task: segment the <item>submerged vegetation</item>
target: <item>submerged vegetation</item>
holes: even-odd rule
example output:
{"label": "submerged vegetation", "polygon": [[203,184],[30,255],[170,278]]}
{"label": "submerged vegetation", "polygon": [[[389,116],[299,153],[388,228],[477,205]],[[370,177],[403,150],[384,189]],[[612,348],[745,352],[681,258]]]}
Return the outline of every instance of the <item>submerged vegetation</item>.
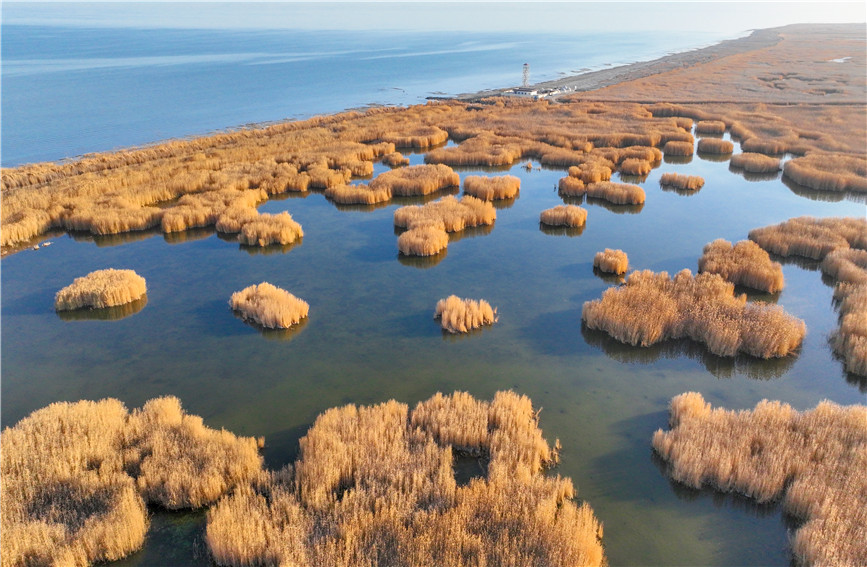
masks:
{"label": "submerged vegetation", "polygon": [[434,318],[440,319],[442,328],[450,333],[466,333],[486,325],[493,325],[497,320],[497,310],[484,300],[462,299],[454,295],[438,300],[435,310]]}
{"label": "submerged vegetation", "polygon": [[683,270],[672,278],[665,272],[655,273],[645,270],[631,273],[623,286],[607,289],[600,299],[585,302],[582,311],[582,318],[588,328],[602,330],[621,342],[645,347],[668,339],[688,338],[705,344],[712,353],[721,356],[733,356],[741,352],[760,358],[783,357],[789,355],[799,347],[806,333],[805,322],[786,313],[780,306],[748,303],[745,295],[734,296],[734,284],[727,282],[717,274],[704,273],[693,276],[689,270]]}
{"label": "submerged vegetation", "polygon": [[[372,406],[346,405],[321,414],[301,442],[300,457],[293,466],[255,478],[209,511],[205,540],[218,565],[242,566],[265,564],[355,566],[359,565],[456,566],[479,565],[604,565],[605,559],[601,543],[602,526],[587,503],[576,504],[574,486],[568,478],[546,475],[543,470],[556,462],[557,454],[543,438],[530,399],[511,392],[498,392],[492,402],[478,401],[468,394],[459,392],[449,396],[437,394],[410,411],[407,405],[392,401]],[[464,454],[487,462],[485,474],[459,486],[453,471],[454,454]]]}
{"label": "submerged vegetation", "polygon": [[86,275],[75,279],[73,283],[59,290],[55,296],[55,309],[59,311],[86,308],[103,308],[123,305],[142,299],[146,294],[146,280],[132,270],[124,269],[105,269],[92,272]]}
{"label": "submerged vegetation", "polygon": [[253,285],[232,294],[229,303],[232,309],[240,313],[244,319],[252,321],[266,328],[289,328],[308,316],[309,304],[288,292],[269,283],[264,282],[257,285]]}
{"label": "submerged vegetation", "polygon": [[698,489],[706,484],[719,490],[740,492],[760,502],[782,500],[784,511],[805,521],[797,529],[791,542],[793,557],[800,565],[867,565],[867,509],[863,505],[867,495],[867,407],[860,405],[844,407],[825,400],[812,410],[800,412],[781,402],[763,400],[753,410],[731,411],[720,408],[714,409],[698,393],[688,392],[671,400],[670,431],[657,430],[652,441],[654,450],[670,464],[668,473],[676,480]]}

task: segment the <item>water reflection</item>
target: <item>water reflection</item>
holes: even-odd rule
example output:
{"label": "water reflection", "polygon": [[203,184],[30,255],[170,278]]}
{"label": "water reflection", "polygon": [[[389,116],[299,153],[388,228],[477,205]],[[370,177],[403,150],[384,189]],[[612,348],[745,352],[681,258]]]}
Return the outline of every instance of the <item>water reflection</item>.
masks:
{"label": "water reflection", "polygon": [[682,165],[691,163],[693,159],[693,156],[685,156],[667,155],[663,155],[663,162],[667,164]]}
{"label": "water reflection", "polygon": [[588,195],[585,202],[589,205],[593,205],[600,206],[616,214],[638,214],[644,209],[644,203],[638,204],[615,204],[603,199],[592,197]]}
{"label": "water reflection", "polygon": [[298,335],[307,325],[309,321],[309,317],[305,317],[288,328],[267,328],[249,319],[243,317],[241,313],[233,309],[232,312],[235,317],[249,326],[256,329],[263,337],[269,340],[284,341],[289,341]]}
{"label": "water reflection", "polygon": [[601,271],[598,267],[595,266],[591,269],[593,270],[593,274],[604,281],[609,284],[617,285],[625,283],[625,274],[616,274],[608,272]]}
{"label": "water reflection", "polygon": [[579,236],[584,232],[586,225],[583,225],[579,227],[557,226],[548,225],[540,222],[539,227],[540,231],[545,234],[555,236],[565,236],[574,237]]}
{"label": "water reflection", "polygon": [[69,231],[68,234],[75,242],[92,242],[98,247],[108,247],[119,246],[148,239],[163,234],[159,228],[152,228],[145,230],[102,235],[93,234],[88,232],[76,231]]}
{"label": "water reflection", "polygon": [[724,162],[728,162],[732,156],[731,152],[723,154],[707,152],[698,151],[696,154],[700,159],[705,161],[722,163]]}
{"label": "water reflection", "polygon": [[671,192],[681,196],[688,196],[698,194],[701,190],[701,188],[697,189],[683,189],[669,185],[660,185],[661,190],[667,192]]}
{"label": "water reflection", "polygon": [[839,202],[844,200],[848,200],[856,202],[867,202],[867,194],[854,193],[847,191],[822,191],[813,189],[797,183],[783,175],[781,179],[783,185],[790,189],[794,194],[814,201],[833,202]]}
{"label": "water reflection", "polygon": [[634,346],[618,341],[603,331],[590,329],[582,321],[581,332],[586,344],[599,348],[609,357],[620,362],[627,363],[652,364],[662,359],[674,359],[685,357],[701,362],[708,371],[717,378],[726,379],[739,375],[758,380],[769,380],[779,378],[789,371],[797,359],[795,355],[782,358],[761,359],[743,354],[732,357],[720,357],[710,352],[703,344],[687,339],[668,340],[646,347]]}
{"label": "water reflection", "polygon": [[302,245],[303,238],[299,238],[293,242],[285,245],[278,244],[274,244],[263,246],[239,244],[239,248],[251,255],[263,255],[286,254],[296,247]]}
{"label": "water reflection", "polygon": [[163,233],[163,237],[166,242],[170,244],[177,244],[205,239],[217,232],[213,226],[205,227],[192,228],[184,231],[178,232]]}
{"label": "water reflection", "polygon": [[147,304],[147,294],[132,302],[122,305],[96,309],[90,308],[85,308],[73,310],[64,310],[56,311],[57,315],[61,320],[68,321],[98,320],[105,321],[110,321],[119,320],[135,314],[142,310]]}
{"label": "water reflection", "polygon": [[447,256],[447,249],[443,249],[442,251],[430,256],[424,256],[406,255],[399,252],[397,255],[398,261],[403,265],[421,269],[429,269],[439,264]]}
{"label": "water reflection", "polygon": [[780,176],[780,172],[750,172],[738,167],[732,166],[730,163],[729,168],[729,172],[742,177],[746,180],[752,182],[770,181],[777,180]]}

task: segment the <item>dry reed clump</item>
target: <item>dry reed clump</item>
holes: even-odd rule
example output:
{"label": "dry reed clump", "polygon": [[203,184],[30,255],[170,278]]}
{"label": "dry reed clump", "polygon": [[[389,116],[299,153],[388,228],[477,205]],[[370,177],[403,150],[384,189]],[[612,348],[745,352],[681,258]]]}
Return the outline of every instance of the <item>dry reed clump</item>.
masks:
{"label": "dry reed clump", "polygon": [[506,199],[512,199],[518,194],[520,187],[520,178],[509,175],[492,177],[484,176],[467,176],[464,180],[464,193],[486,201]]}
{"label": "dry reed clump", "polygon": [[568,172],[569,176],[577,179],[587,184],[610,180],[612,173],[612,168],[614,164],[609,162],[595,161],[590,161],[574,166],[569,167]]}
{"label": "dry reed clump", "polygon": [[386,134],[382,137],[382,141],[393,143],[395,147],[404,148],[425,148],[445,143],[448,139],[448,132],[441,129],[436,126],[426,126],[416,128],[408,132],[397,133],[391,132]]}
{"label": "dry reed clump", "polygon": [[294,221],[289,213],[285,211],[277,214],[259,214],[255,220],[242,225],[238,238],[240,243],[252,246],[265,246],[273,244],[289,245],[304,236],[301,225]]}
{"label": "dry reed clump", "polygon": [[726,127],[725,122],[716,120],[701,120],[696,123],[695,130],[696,134],[709,134],[716,135],[725,133]]}
{"label": "dry reed clump", "polygon": [[558,183],[558,191],[561,196],[580,197],[586,193],[586,186],[583,180],[581,178],[570,176],[561,178]]}
{"label": "dry reed clump", "polygon": [[867,250],[867,219],[850,217],[817,218],[806,216],[789,219],[780,224],[754,229],[749,232],[749,239],[754,241],[765,250],[784,257],[795,255],[820,260],[833,250],[852,247]]}
{"label": "dry reed clump", "polygon": [[634,184],[610,182],[602,181],[604,182],[591,183],[586,186],[586,194],[588,197],[600,199],[619,205],[628,204],[634,205],[643,204],[645,201],[645,191],[639,186]]}
{"label": "dry reed clump", "polygon": [[378,189],[371,189],[369,185],[360,184],[358,185],[340,185],[328,188],[324,192],[325,196],[337,203],[342,204],[366,204],[370,205],[388,201],[392,199],[391,190],[387,187],[382,187]]}
{"label": "dry reed clump", "polygon": [[433,224],[427,225],[416,226],[399,235],[398,240],[398,248],[401,253],[407,256],[432,256],[447,248],[449,240],[448,233],[440,226]]}
{"label": "dry reed clump", "polygon": [[723,155],[732,153],[734,149],[734,145],[731,141],[712,138],[703,138],[698,141],[697,148],[698,152],[702,153]]}
{"label": "dry reed clump", "polygon": [[838,282],[843,282],[853,284],[867,284],[867,250],[847,248],[839,248],[827,254],[820,264],[820,268],[823,273],[833,278]]}
{"label": "dry reed clump", "polygon": [[496,210],[491,203],[471,196],[465,195],[459,199],[450,195],[423,205],[413,205],[401,207],[394,211],[394,226],[410,229],[420,226],[428,226],[432,224],[441,228],[447,232],[458,232],[470,227],[493,224],[496,218]]}
{"label": "dry reed clump", "polygon": [[460,178],[449,166],[441,164],[428,164],[424,165],[410,166],[383,172],[369,183],[371,190],[390,190],[392,195],[403,196],[426,195],[448,187],[460,186]]}
{"label": "dry reed clump", "polygon": [[663,149],[663,153],[668,156],[692,156],[694,152],[694,147],[692,142],[686,141],[677,141],[673,140],[665,143]]}
{"label": "dry reed clump", "polygon": [[553,226],[580,227],[585,226],[587,215],[587,211],[581,207],[573,205],[559,205],[552,208],[542,211],[540,215],[540,222],[546,225]]}
{"label": "dry reed clump", "polygon": [[620,249],[614,250],[606,248],[604,251],[598,252],[594,255],[593,267],[603,272],[621,275],[626,273],[628,269],[628,257],[626,253]]}
{"label": "dry reed clump", "polygon": [[439,300],[435,309],[434,318],[439,318],[443,329],[454,334],[468,332],[486,325],[493,325],[497,320],[497,310],[484,300],[462,299],[454,295]]}
{"label": "dry reed clump", "polygon": [[631,273],[623,286],[606,290],[600,299],[584,302],[581,317],[589,328],[603,330],[619,341],[633,345],[647,346],[669,339],[687,338],[704,343],[711,352],[719,356],[734,356],[739,352],[762,358],[781,357],[787,356],[799,347],[806,332],[805,322],[788,314],[780,306],[748,303],[745,295],[734,296],[734,285],[724,280],[718,274],[699,274],[694,277],[689,270],[683,270],[672,278],[665,272],[638,271]]}
{"label": "dry reed clump", "polygon": [[[438,394],[410,410],[407,405],[393,401],[371,406],[348,405],[323,412],[300,442],[300,456],[294,465],[262,476],[225,498],[209,511],[205,539],[217,565],[249,565],[266,564],[346,567],[362,565],[452,566],[469,565],[512,565],[516,567],[544,565],[605,565],[601,542],[602,528],[588,504],[573,501],[575,490],[570,479],[546,475],[543,470],[555,462],[556,454],[543,438],[530,399],[511,392],[498,392],[492,402],[478,401],[464,392],[446,396]],[[456,482],[452,465],[455,451],[488,461],[486,473],[461,485]]]}
{"label": "dry reed clump", "polygon": [[253,285],[232,294],[229,303],[233,310],[240,312],[244,319],[250,320],[266,328],[288,328],[308,316],[309,304],[288,292],[269,283],[265,282],[257,285]]}
{"label": "dry reed clump", "polygon": [[697,191],[703,187],[705,180],[700,176],[692,176],[673,173],[663,173],[660,178],[660,185],[666,187],[671,187],[682,190],[693,190]]}
{"label": "dry reed clump", "polygon": [[698,271],[719,274],[724,279],[736,285],[740,285],[774,294],[784,288],[784,279],[781,265],[771,260],[767,252],[754,242],[748,240],[740,241],[733,245],[727,241],[720,238],[704,246],[703,254],[698,262]]}
{"label": "dry reed clump", "polygon": [[652,169],[652,165],[650,161],[638,158],[627,158],[621,162],[619,169],[622,174],[637,176],[647,175]]}
{"label": "dry reed clump", "polygon": [[391,167],[396,167],[409,165],[410,161],[408,157],[405,156],[399,152],[393,152],[383,156],[382,163]]}
{"label": "dry reed clump", "polygon": [[722,491],[736,491],[764,503],[781,499],[784,511],[805,521],[795,532],[791,542],[793,556],[797,563],[808,565],[867,565],[867,509],[863,504],[867,495],[867,409],[864,405],[842,406],[823,400],[814,409],[800,412],[783,402],[763,400],[752,410],[734,411],[712,407],[696,391],[675,396],[671,402],[670,431],[656,430],[652,442],[654,450],[669,463],[669,474],[676,480],[695,488],[708,484]]}
{"label": "dry reed clump", "polygon": [[857,249],[841,248],[827,254],[820,265],[821,272],[834,278],[837,282],[834,293],[834,297],[838,307],[839,317],[839,327],[830,335],[830,343],[833,350],[842,360],[847,372],[867,377],[867,251]]}
{"label": "dry reed clump", "polygon": [[183,413],[177,398],[158,398],[130,414],[120,401],[112,399],[53,404],[34,412],[13,427],[3,430],[0,457],[0,530],[0,555],[3,567],[26,565],[84,565],[123,558],[141,547],[149,525],[146,502],[172,507],[197,507],[214,501],[240,483],[245,483],[262,468],[257,441],[204,427],[200,418]]}
{"label": "dry reed clump", "polygon": [[146,293],[146,280],[132,270],[105,269],[92,272],[86,275],[75,279],[72,284],[59,290],[55,296],[55,310],[71,310],[83,308],[105,308],[130,303],[142,298]]}
{"label": "dry reed clump", "polygon": [[730,161],[730,166],[739,169],[752,173],[774,173],[780,170],[780,159],[759,153],[745,152],[744,153],[733,155]]}
{"label": "dry reed clump", "polygon": [[836,154],[814,153],[787,161],[784,167],[784,176],[798,184],[817,190],[826,191],[836,191],[867,192],[867,159],[862,156]]}

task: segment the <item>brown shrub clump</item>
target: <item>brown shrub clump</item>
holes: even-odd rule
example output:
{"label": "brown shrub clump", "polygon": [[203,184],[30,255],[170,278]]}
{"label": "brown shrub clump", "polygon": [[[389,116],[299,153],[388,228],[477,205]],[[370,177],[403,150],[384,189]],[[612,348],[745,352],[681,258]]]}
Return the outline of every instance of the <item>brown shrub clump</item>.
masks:
{"label": "brown shrub clump", "polygon": [[841,248],[854,248],[867,249],[867,219],[850,217],[817,218],[806,216],[789,219],[780,224],[754,229],[749,232],[749,237],[767,251],[783,256],[802,256],[820,261],[831,251]]}
{"label": "brown shrub clump", "polygon": [[408,256],[432,256],[447,248],[449,240],[448,234],[442,227],[435,224],[423,225],[413,227],[398,236],[398,248],[401,253]]}
{"label": "brown shrub clump", "polygon": [[740,352],[763,358],[787,356],[799,347],[806,332],[805,322],[786,313],[781,307],[774,305],[747,303],[745,295],[734,296],[734,285],[724,280],[719,275],[706,273],[693,276],[689,270],[683,270],[671,278],[666,272],[636,271],[629,275],[624,286],[607,289],[600,299],[584,302],[581,317],[589,328],[603,330],[619,341],[633,345],[648,346],[668,339],[687,338],[704,343],[711,352],[719,356],[734,356]]}
{"label": "brown shrub clump", "polygon": [[782,402],[763,400],[752,410],[732,411],[721,408],[712,409],[699,393],[689,392],[673,398],[671,404],[670,431],[656,430],[652,442],[654,450],[669,463],[669,474],[676,480],[696,488],[707,484],[721,491],[736,491],[763,503],[782,499],[784,511],[804,520],[791,541],[793,556],[800,565],[867,565],[867,511],[863,504],[867,496],[867,409],[864,405],[843,406],[827,401],[820,402],[814,409],[801,412]]}
{"label": "brown shrub clump", "polygon": [[702,188],[705,182],[702,176],[692,176],[673,173],[663,173],[660,178],[660,185],[667,187],[671,187],[682,190],[698,190]]}
{"label": "brown shrub clump", "polygon": [[703,138],[699,140],[697,147],[698,152],[702,153],[723,155],[732,153],[734,149],[734,145],[731,141],[712,138]]}
{"label": "brown shrub clump", "polygon": [[260,214],[254,220],[243,225],[237,239],[243,244],[253,246],[265,246],[273,244],[280,244],[285,245],[290,244],[303,237],[303,231],[301,225],[293,219],[287,211],[276,214]]}
{"label": "brown shrub clump", "polygon": [[344,204],[365,204],[370,205],[391,200],[392,196],[389,187],[381,187],[378,189],[372,189],[369,185],[360,184],[358,185],[339,185],[329,188],[324,191],[325,196],[337,203]]}
{"label": "brown shrub clump", "polygon": [[262,463],[257,441],[204,427],[201,418],[184,414],[176,397],[154,399],[130,415],[120,401],[112,399],[54,404],[36,411],[11,428],[3,430],[0,457],[0,495],[2,499],[0,552],[3,567],[26,565],[84,565],[123,558],[142,546],[148,526],[146,502],[174,508],[205,506],[259,472]]}
{"label": "brown shrub clump", "polygon": [[540,222],[547,225],[552,226],[581,227],[585,225],[587,213],[586,209],[573,205],[559,205],[552,208],[542,211],[540,215]]}
{"label": "brown shrub clump", "polygon": [[55,310],[71,310],[83,308],[102,308],[127,304],[140,299],[146,294],[146,280],[132,270],[122,269],[105,269],[94,271],[82,277],[76,278],[73,283],[59,290],[55,296]]}
{"label": "brown shrub clump", "polygon": [[701,120],[696,123],[695,130],[696,134],[712,134],[716,135],[725,133],[726,127],[725,122],[716,120]]}
{"label": "brown shrub clump", "polygon": [[441,164],[428,164],[404,167],[384,172],[372,180],[369,185],[372,190],[390,190],[393,196],[405,196],[426,195],[448,187],[460,185],[460,178],[449,166]]}
{"label": "brown shrub clump", "polygon": [[677,141],[674,140],[666,142],[663,148],[663,154],[671,156],[692,156],[694,152],[694,148],[693,143],[686,141]]}
{"label": "brown shrub clump", "polygon": [[612,203],[621,205],[626,204],[634,205],[643,204],[645,201],[645,192],[640,186],[627,183],[619,183],[607,181],[588,184],[586,188],[586,195],[592,198],[596,198],[608,201]]}
{"label": "brown shrub clump", "polygon": [[628,257],[626,253],[620,249],[614,250],[606,248],[605,251],[597,252],[594,257],[593,266],[603,272],[621,275],[626,273],[628,269]]}
{"label": "brown shrub clump", "polygon": [[739,169],[752,173],[774,173],[780,170],[780,159],[759,153],[749,152],[733,155],[730,161],[730,166]]}
{"label": "brown shrub clump", "polygon": [[244,319],[250,320],[266,328],[288,328],[308,316],[309,304],[288,292],[269,283],[265,282],[257,285],[253,285],[232,294],[229,303],[233,310],[240,312]]}
{"label": "brown shrub clump", "polygon": [[520,188],[520,178],[509,175],[492,177],[482,176],[467,176],[464,180],[464,191],[465,193],[486,201],[515,198]]}
{"label": "brown shrub clump", "polygon": [[[543,474],[557,458],[542,436],[530,399],[510,392],[498,392],[492,402],[478,401],[468,394],[458,392],[450,396],[436,395],[410,411],[407,405],[392,401],[372,406],[349,405],[324,412],[300,442],[301,450],[296,466],[263,476],[236,491],[209,511],[206,540],[216,562],[221,565],[269,564],[311,566],[404,565],[408,566],[511,565],[518,567],[544,565],[601,565],[605,563],[601,541],[602,527],[587,504],[573,501],[575,491],[570,479]],[[463,485],[457,484],[452,468],[455,451],[487,461],[487,472]]]}
{"label": "brown shrub clump", "polygon": [[484,300],[461,299],[454,294],[444,299],[440,299],[436,305],[434,318],[439,318],[443,329],[451,333],[467,333],[472,330],[487,325],[491,325],[497,321],[497,310]]}
{"label": "brown shrub clump", "polygon": [[863,156],[839,154],[814,153],[787,161],[783,169],[784,176],[799,184],[816,190],[827,191],[838,191],[867,192],[867,159]]}
{"label": "brown shrub clump", "polygon": [[781,265],[771,260],[767,252],[754,242],[747,240],[737,242],[734,246],[729,241],[718,239],[704,246],[703,253],[698,262],[698,271],[718,274],[731,283],[765,291],[769,293],[775,293],[782,290],[784,286],[784,279]]}

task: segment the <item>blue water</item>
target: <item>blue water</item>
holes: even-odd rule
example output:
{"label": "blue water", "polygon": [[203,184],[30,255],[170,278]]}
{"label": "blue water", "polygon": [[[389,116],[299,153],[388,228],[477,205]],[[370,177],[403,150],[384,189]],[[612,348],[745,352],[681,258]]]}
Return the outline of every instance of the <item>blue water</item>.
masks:
{"label": "blue water", "polygon": [[[695,32],[647,31],[636,34],[607,30],[552,34],[543,31],[497,32],[267,29],[197,29],[137,28],[137,19],[114,18],[105,25],[92,25],[80,14],[99,13],[92,5],[3,3],[2,35],[2,166],[71,157],[254,123],[301,118],[374,104],[406,105],[424,102],[426,96],[466,93],[521,84],[523,63],[530,63],[531,82],[540,82],[591,69],[649,59],[711,43],[724,37]],[[281,4],[282,10],[311,10],[309,5]],[[220,9],[241,12],[255,8],[228,4]],[[170,10],[166,6],[150,5],[148,10]],[[63,13],[68,13],[73,24],[64,24]],[[210,4],[199,8],[206,19]]]}

